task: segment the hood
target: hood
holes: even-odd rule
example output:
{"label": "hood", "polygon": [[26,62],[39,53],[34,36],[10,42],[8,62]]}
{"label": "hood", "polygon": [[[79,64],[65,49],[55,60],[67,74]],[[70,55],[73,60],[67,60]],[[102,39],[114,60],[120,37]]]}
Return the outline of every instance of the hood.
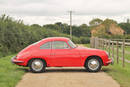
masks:
{"label": "hood", "polygon": [[86,52],[87,50],[87,53],[93,53],[91,52],[100,53],[98,52],[102,53],[106,52],[106,51],[98,49],[90,48],[84,47],[80,47],[80,46],[75,49],[79,50],[81,52]]}
{"label": "hood", "polygon": [[84,47],[77,47],[76,49],[78,50],[81,55],[85,57],[88,56],[93,56],[91,55],[95,56],[94,55],[101,57],[103,57],[103,58],[108,56],[107,52],[103,50],[90,48]]}

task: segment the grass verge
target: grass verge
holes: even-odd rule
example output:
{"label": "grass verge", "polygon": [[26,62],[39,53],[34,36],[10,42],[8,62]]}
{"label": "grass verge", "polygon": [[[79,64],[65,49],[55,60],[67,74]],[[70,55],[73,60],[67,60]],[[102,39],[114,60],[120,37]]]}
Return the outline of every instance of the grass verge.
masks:
{"label": "grass verge", "polygon": [[[122,64],[120,60],[118,65],[116,62],[116,60],[114,64],[115,65],[110,65],[106,67],[103,67],[103,69],[101,69],[109,75],[113,77],[112,78],[116,80],[120,85],[122,87],[130,87],[130,63],[126,63],[125,61],[125,66],[123,69]],[[90,45],[88,44],[82,44],[85,46],[90,47]],[[126,55],[129,56],[129,54]],[[119,55],[120,57],[122,56],[120,55]]]}
{"label": "grass verge", "polygon": [[19,80],[21,80],[22,75],[25,73],[24,67],[23,69],[22,67],[12,64],[10,60],[11,60],[11,57],[15,55],[11,55],[9,56],[5,56],[7,57],[0,58],[0,87],[15,87],[15,86]]}
{"label": "grass verge", "polygon": [[130,65],[130,64],[126,63],[126,65],[124,69],[121,64],[121,63],[118,64],[110,65],[106,67],[103,67],[103,71],[107,73],[111,76],[112,76],[112,78],[116,80],[120,85],[122,87],[130,87],[130,67],[129,69]]}

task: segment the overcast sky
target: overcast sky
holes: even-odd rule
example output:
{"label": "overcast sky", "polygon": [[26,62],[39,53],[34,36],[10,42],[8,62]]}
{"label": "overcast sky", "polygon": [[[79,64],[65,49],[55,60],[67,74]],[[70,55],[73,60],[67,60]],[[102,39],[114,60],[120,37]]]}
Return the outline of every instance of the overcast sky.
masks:
{"label": "overcast sky", "polygon": [[94,18],[98,18],[97,17],[102,19],[109,18],[113,19],[119,22],[123,22],[126,21],[127,18],[130,18],[130,0],[0,0],[0,15],[3,14],[5,14],[15,18],[16,19],[21,19],[23,20],[25,24],[38,24],[42,25],[51,23],[60,22],[69,23],[69,15],[68,11],[72,10],[73,11],[73,24],[79,25],[84,23],[88,24],[88,22]]}

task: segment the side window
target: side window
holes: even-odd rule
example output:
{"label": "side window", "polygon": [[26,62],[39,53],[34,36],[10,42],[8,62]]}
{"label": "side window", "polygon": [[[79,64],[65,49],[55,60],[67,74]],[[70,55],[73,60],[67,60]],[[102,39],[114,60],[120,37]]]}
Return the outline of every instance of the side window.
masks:
{"label": "side window", "polygon": [[62,41],[55,41],[53,42],[52,43],[52,49],[68,49],[69,47],[66,42]]}
{"label": "side window", "polygon": [[39,49],[51,49],[51,42],[47,42],[45,43],[39,47],[41,48]]}

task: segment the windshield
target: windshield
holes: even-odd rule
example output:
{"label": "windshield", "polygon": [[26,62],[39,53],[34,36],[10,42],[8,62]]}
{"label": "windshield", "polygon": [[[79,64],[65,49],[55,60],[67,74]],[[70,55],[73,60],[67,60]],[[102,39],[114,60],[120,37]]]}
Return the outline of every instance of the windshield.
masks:
{"label": "windshield", "polygon": [[70,40],[68,42],[71,47],[74,48],[77,46]]}

